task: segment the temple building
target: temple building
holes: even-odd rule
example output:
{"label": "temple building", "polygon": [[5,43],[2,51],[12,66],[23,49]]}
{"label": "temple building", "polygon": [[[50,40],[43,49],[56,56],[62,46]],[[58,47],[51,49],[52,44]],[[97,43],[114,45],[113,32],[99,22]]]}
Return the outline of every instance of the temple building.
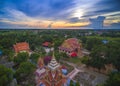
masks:
{"label": "temple building", "polygon": [[43,43],[42,46],[45,47],[51,47],[52,45],[52,43],[47,41]]}
{"label": "temple building", "polygon": [[19,43],[16,43],[14,46],[13,44],[14,48],[16,54],[20,52],[28,52],[29,54],[30,50],[29,45],[27,42],[23,42]]}
{"label": "temple building", "polygon": [[54,53],[50,62],[47,66],[45,66],[42,59],[39,60],[38,64],[38,68],[35,73],[36,75],[36,79],[35,77],[36,81],[36,86],[66,86],[66,80],[67,82],[66,77],[67,76],[63,75],[62,71],[62,67],[61,66],[56,60],[54,56]]}
{"label": "temple building", "polygon": [[79,44],[79,40],[75,38],[70,38],[66,40],[65,40],[59,48],[59,52],[64,52],[70,56],[72,57],[73,56],[82,56],[82,52],[81,49],[82,47],[80,42]]}

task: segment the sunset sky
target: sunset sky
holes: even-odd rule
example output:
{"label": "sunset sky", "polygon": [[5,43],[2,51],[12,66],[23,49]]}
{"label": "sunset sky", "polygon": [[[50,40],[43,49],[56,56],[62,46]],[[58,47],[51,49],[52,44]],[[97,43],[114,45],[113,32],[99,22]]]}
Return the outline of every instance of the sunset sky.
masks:
{"label": "sunset sky", "polygon": [[2,29],[6,28],[6,29],[10,28],[17,29],[21,28],[44,29],[50,29],[48,28],[55,29],[87,29],[92,28],[88,25],[90,24],[89,18],[95,18],[99,16],[103,16],[107,18],[105,19],[104,24],[104,28],[107,29],[120,29],[120,0],[0,0],[0,29]]}

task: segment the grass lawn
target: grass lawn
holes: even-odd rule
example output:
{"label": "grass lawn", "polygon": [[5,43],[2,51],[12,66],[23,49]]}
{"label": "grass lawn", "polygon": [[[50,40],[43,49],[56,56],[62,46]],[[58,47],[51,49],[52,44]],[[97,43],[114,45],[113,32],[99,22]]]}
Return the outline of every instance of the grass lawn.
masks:
{"label": "grass lawn", "polygon": [[77,65],[80,65],[81,63],[81,59],[76,57],[74,58],[63,58],[60,60],[67,61],[73,63]]}
{"label": "grass lawn", "polygon": [[60,63],[66,67],[68,71],[69,74],[73,69],[74,71],[74,67],[71,67],[73,66],[66,64],[68,63],[61,62]]}

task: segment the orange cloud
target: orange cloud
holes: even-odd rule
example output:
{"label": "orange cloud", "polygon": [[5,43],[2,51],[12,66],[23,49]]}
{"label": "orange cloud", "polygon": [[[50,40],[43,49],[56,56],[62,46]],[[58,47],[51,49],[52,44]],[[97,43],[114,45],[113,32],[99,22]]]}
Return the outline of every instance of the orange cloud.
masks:
{"label": "orange cloud", "polygon": [[52,27],[53,28],[66,28],[77,27],[81,27],[86,26],[90,23],[89,22],[77,23],[69,23],[61,22],[57,22],[53,24]]}

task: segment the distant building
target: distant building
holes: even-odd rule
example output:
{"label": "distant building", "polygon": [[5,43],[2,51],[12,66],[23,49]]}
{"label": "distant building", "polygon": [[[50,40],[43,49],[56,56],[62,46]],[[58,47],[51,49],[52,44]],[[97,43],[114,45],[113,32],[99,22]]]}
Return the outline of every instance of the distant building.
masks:
{"label": "distant building", "polygon": [[29,54],[30,50],[29,45],[27,42],[22,42],[20,43],[16,43],[14,46],[13,44],[14,47],[14,51],[15,49],[16,54],[20,52],[28,52]]}
{"label": "distant building", "polygon": [[105,18],[104,16],[99,16],[96,18],[91,18],[89,19],[91,24],[89,25],[94,29],[103,29],[104,22]]}
{"label": "distant building", "polygon": [[106,44],[110,41],[106,40],[102,40],[103,45],[104,44]]}
{"label": "distant building", "polygon": [[52,45],[51,42],[44,42],[42,45],[42,46],[47,47],[48,47]]}
{"label": "distant building", "polygon": [[82,56],[81,48],[82,48],[81,44],[80,44],[78,39],[74,38],[70,38],[66,40],[65,40],[59,48],[60,53],[61,52],[64,52],[70,56],[72,57],[75,56]]}
{"label": "distant building", "polygon": [[48,67],[44,66],[43,61],[42,59],[39,60],[38,65],[39,65],[38,68],[35,73],[36,74],[36,78],[34,79],[36,79],[36,83],[37,85],[35,86],[42,86],[40,85],[45,86],[67,86],[65,85],[67,80],[66,81],[66,76],[62,74],[62,70],[60,64],[58,63],[57,62],[54,56],[54,54],[52,58],[52,59],[48,65],[46,66]]}
{"label": "distant building", "polygon": [[42,44],[42,45],[45,50],[46,54],[47,54],[51,51],[53,50],[53,44],[51,42],[47,42],[47,41]]}

